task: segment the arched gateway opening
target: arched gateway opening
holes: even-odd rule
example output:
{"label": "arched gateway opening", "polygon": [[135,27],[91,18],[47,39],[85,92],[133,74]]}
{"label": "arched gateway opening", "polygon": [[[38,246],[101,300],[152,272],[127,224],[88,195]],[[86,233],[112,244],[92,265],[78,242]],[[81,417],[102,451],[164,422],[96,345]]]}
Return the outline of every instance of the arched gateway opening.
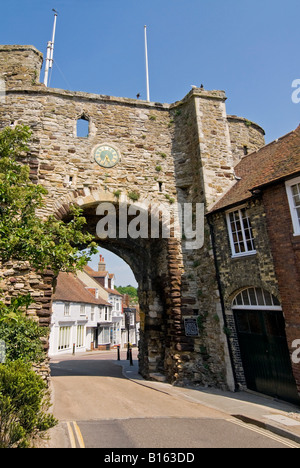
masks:
{"label": "arched gateway opening", "polygon": [[[87,221],[85,229],[94,236],[95,242],[100,246],[114,253],[127,263],[133,272],[138,284],[138,293],[141,317],[141,323],[139,347],[139,371],[146,378],[159,374],[165,375],[168,381],[173,381],[180,377],[175,365],[179,358],[182,344],[185,339],[181,324],[181,286],[182,266],[180,240],[175,236],[174,221],[168,210],[162,206],[158,207],[147,206],[146,202],[132,203],[126,199],[120,200],[106,194],[94,194],[87,197],[79,197],[73,201],[82,207],[83,215]],[[62,205],[57,215],[63,220],[68,221],[69,204]]]}

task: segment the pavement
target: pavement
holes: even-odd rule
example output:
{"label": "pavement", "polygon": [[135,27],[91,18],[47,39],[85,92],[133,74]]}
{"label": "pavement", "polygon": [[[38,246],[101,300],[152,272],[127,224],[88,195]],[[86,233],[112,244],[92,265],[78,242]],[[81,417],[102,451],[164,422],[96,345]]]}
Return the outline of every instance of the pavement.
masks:
{"label": "pavement", "polygon": [[153,380],[145,380],[138,372],[138,362],[134,358],[132,366],[128,360],[114,361],[114,363],[123,367],[123,376],[136,383],[173,396],[204,405],[209,408],[223,412],[246,423],[251,424],[270,431],[273,433],[286,438],[300,444],[300,406],[296,406],[279,400],[249,391],[230,392],[210,388],[196,387],[179,387],[163,382],[163,376],[157,374],[152,376]]}

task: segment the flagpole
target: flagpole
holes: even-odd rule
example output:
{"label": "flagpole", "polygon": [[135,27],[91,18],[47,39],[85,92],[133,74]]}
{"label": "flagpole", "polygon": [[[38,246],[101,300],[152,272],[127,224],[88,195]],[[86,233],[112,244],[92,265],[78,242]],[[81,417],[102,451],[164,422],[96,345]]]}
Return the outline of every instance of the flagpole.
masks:
{"label": "flagpole", "polygon": [[56,28],[57,14],[57,13],[54,9],[54,20],[52,36],[52,41],[49,41],[47,45],[47,54],[45,66],[44,84],[47,88],[48,84],[49,69],[52,68],[53,64],[53,60],[54,44]]}
{"label": "flagpole", "polygon": [[148,61],[148,57],[147,40],[147,27],[145,24],[144,28],[145,42],[145,53],[146,71],[146,77],[147,95],[147,101],[150,102],[150,98],[149,83],[149,76]]}

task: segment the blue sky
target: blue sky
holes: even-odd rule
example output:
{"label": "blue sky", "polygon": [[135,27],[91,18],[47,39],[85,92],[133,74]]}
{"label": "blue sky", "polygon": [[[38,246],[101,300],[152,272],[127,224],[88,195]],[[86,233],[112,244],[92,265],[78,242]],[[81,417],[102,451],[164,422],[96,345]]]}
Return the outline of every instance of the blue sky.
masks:
{"label": "blue sky", "polygon": [[50,82],[51,87],[133,98],[139,93],[146,100],[145,60],[144,55],[144,25],[147,25],[151,101],[171,103],[181,99],[188,93],[192,85],[204,84],[205,89],[224,89],[227,96],[227,113],[245,117],[261,125],[266,130],[266,142],[270,142],[296,128],[300,122],[300,105],[292,102],[292,82],[300,77],[300,0],[87,0],[11,0],[2,2],[0,15],[0,44],[32,44],[46,55],[47,42],[51,39],[53,20],[52,7],[59,11],[54,56],[55,63]]}
{"label": "blue sky", "polygon": [[32,44],[45,54],[47,43],[51,38],[53,19],[52,7],[59,11],[54,57],[55,63],[50,83],[52,87],[134,98],[138,92],[146,99],[144,52],[144,25],[147,24],[150,85],[150,96],[152,101],[172,103],[183,98],[191,90],[190,85],[203,83],[206,89],[224,89],[227,95],[227,113],[245,117],[258,123],[266,130],[266,142],[272,141],[297,127],[300,122],[300,104],[294,104],[291,99],[293,80],[300,79],[300,0],[103,0],[2,0],[0,22],[0,44]]}

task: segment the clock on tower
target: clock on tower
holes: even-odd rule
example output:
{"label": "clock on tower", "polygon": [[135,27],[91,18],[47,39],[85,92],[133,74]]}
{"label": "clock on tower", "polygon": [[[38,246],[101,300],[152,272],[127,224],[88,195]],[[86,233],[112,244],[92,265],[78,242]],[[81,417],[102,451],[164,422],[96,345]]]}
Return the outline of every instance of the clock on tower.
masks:
{"label": "clock on tower", "polygon": [[120,161],[120,157],[119,153],[116,149],[111,146],[107,144],[102,144],[97,146],[94,150],[94,159],[101,167],[110,168],[115,166]]}

